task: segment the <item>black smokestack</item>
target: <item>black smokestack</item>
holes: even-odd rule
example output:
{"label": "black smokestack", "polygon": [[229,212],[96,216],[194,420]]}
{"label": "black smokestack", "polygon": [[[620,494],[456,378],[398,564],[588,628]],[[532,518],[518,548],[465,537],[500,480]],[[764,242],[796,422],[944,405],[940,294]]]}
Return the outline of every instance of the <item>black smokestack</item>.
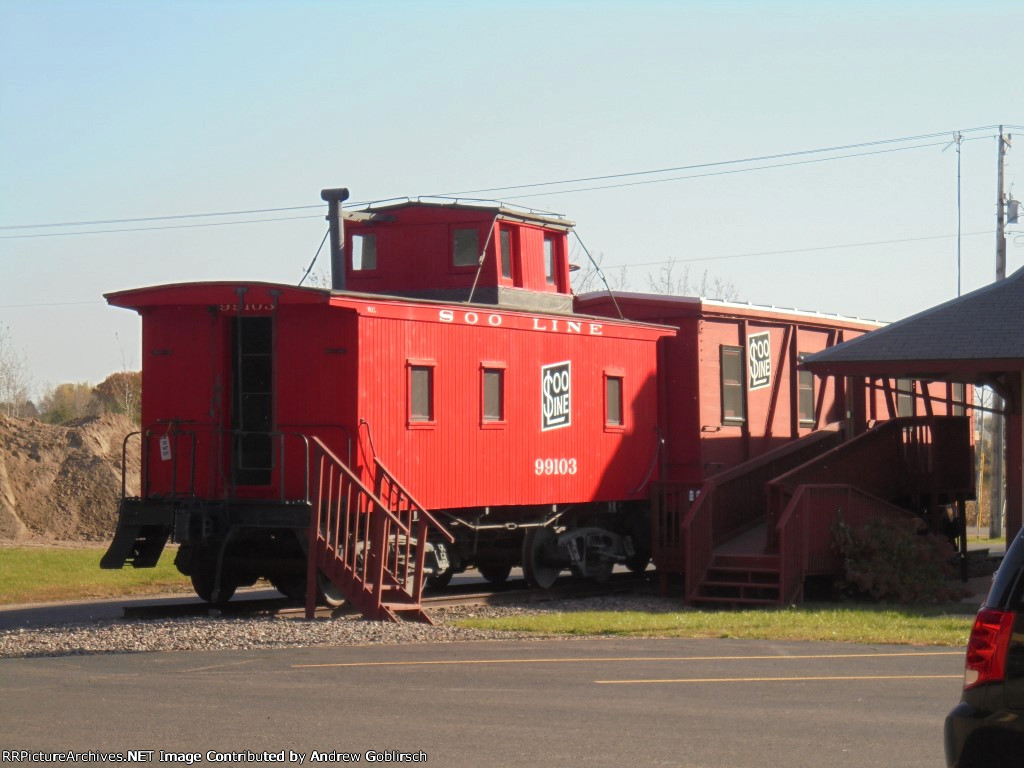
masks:
{"label": "black smokestack", "polygon": [[349,190],[345,188],[338,188],[334,189],[322,189],[321,194],[321,199],[329,203],[328,218],[330,230],[331,267],[332,290],[346,290],[346,278],[343,225],[341,215],[341,203],[349,198]]}

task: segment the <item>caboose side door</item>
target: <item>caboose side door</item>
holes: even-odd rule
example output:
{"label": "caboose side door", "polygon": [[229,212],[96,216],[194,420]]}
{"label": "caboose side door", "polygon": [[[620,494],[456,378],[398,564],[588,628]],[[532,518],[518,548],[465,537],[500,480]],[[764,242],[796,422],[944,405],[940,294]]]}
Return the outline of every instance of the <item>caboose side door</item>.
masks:
{"label": "caboose side door", "polygon": [[230,409],[225,415],[229,421],[227,433],[232,437],[227,443],[229,476],[233,487],[262,488],[269,492],[274,479],[275,371],[274,317],[270,316],[235,316],[230,320]]}

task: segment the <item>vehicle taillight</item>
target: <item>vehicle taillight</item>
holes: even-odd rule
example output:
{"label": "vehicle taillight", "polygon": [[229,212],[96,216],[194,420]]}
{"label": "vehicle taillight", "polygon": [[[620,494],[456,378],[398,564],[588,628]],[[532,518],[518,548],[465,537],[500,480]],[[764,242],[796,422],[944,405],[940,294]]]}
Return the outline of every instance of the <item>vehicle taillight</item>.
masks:
{"label": "vehicle taillight", "polygon": [[992,609],[982,609],[976,617],[967,647],[964,686],[965,690],[983,683],[1004,680],[1006,659],[1015,617],[1015,613]]}

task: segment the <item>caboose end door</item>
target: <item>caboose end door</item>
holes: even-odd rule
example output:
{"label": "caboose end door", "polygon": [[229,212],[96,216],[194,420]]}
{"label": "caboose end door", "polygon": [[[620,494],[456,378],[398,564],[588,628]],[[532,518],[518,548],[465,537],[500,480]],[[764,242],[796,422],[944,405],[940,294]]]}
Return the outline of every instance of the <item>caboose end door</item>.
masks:
{"label": "caboose end door", "polygon": [[229,406],[224,415],[227,422],[225,431],[231,438],[226,442],[228,473],[231,485],[236,489],[250,489],[260,495],[257,488],[268,494],[274,492],[275,470],[274,430],[275,426],[275,345],[274,318],[270,316],[238,316],[230,319],[230,357],[228,366],[230,383]]}

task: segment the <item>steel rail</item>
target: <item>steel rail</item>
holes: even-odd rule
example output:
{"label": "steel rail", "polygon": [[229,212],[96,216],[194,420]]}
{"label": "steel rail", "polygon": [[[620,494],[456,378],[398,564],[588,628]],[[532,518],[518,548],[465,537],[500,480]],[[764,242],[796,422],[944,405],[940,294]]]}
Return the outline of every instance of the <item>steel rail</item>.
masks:
{"label": "steel rail", "polygon": [[[535,603],[603,596],[654,588],[656,582],[654,570],[640,574],[626,573],[613,574],[606,583],[598,583],[565,576],[549,589],[530,589],[524,580],[517,580],[498,585],[488,585],[488,591],[480,591],[481,584],[470,584],[448,587],[422,599],[423,609],[479,605],[495,605],[511,603]],[[219,605],[192,600],[172,603],[125,605],[122,610],[123,619],[147,620],[213,616],[273,616],[281,618],[302,618],[305,610],[300,603],[285,597],[269,598],[236,599]],[[358,613],[354,607],[344,604],[337,608],[318,606],[315,613],[315,618],[331,618]]]}

